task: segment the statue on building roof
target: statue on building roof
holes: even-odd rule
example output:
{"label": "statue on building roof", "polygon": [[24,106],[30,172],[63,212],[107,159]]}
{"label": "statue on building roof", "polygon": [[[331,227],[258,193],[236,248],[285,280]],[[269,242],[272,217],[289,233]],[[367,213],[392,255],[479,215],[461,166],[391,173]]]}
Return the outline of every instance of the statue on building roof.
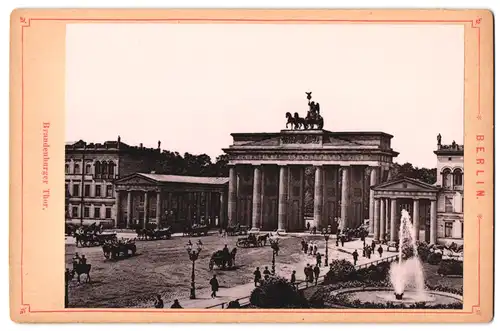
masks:
{"label": "statue on building roof", "polygon": [[454,139],[452,142],[452,148],[455,149],[456,147],[456,143]]}
{"label": "statue on building roof", "polygon": [[437,142],[438,146],[441,146],[441,137],[442,139],[440,132],[437,137]]}

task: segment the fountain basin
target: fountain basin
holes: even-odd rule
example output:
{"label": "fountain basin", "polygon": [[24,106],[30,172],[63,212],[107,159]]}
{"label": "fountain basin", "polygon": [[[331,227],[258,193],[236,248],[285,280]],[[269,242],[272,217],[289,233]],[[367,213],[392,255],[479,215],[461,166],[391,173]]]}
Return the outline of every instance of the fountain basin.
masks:
{"label": "fountain basin", "polygon": [[[331,292],[331,295],[335,297],[336,305],[348,308],[354,307],[350,303],[355,301],[360,303],[361,305],[370,304],[385,304],[389,303],[403,307],[408,307],[417,304],[421,304],[425,303],[425,308],[432,308],[433,306],[455,304],[462,304],[463,300],[462,296],[446,292],[432,291],[426,291],[422,293],[419,293],[415,291],[407,290],[404,293],[402,299],[397,299],[393,289],[389,288],[368,287],[366,288],[352,288],[335,290]],[[345,305],[341,304],[345,301]]]}

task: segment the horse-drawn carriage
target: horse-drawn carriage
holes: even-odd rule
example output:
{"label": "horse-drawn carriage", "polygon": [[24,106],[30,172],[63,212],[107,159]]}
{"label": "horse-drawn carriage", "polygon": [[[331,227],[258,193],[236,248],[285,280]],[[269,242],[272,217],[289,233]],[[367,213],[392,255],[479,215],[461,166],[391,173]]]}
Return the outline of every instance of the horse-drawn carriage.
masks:
{"label": "horse-drawn carriage", "polygon": [[247,235],[249,230],[248,226],[244,225],[240,225],[239,224],[235,225],[231,225],[227,226],[226,230],[226,234],[230,236],[241,235]]}
{"label": "horse-drawn carriage", "polygon": [[122,256],[127,257],[131,255],[135,255],[137,249],[134,239],[126,239],[124,240],[114,240],[105,242],[102,246],[103,252],[106,259],[116,259]]}
{"label": "horse-drawn carriage", "polygon": [[232,248],[234,249],[229,253],[228,251],[220,250],[217,251],[212,254],[209,264],[209,270],[213,270],[214,265],[222,269],[226,269],[226,265],[229,269],[230,268],[235,265],[235,258],[237,250],[236,248]]}
{"label": "horse-drawn carriage", "polygon": [[172,234],[171,227],[166,227],[168,228],[160,229],[146,229],[136,228],[137,239],[140,240],[153,240],[166,239],[170,239]]}
{"label": "horse-drawn carriage", "polygon": [[257,234],[252,233],[247,236],[238,238],[236,245],[238,247],[242,247],[246,248],[253,247],[258,247],[265,246],[269,237],[269,234],[257,235],[259,234]]}
{"label": "horse-drawn carriage", "polygon": [[186,236],[203,236],[201,235],[207,236],[208,234],[208,226],[206,225],[198,224],[194,224],[191,226],[187,226],[184,230],[183,235]]}
{"label": "horse-drawn carriage", "polygon": [[88,233],[79,234],[75,234],[76,244],[77,248],[80,244],[81,247],[85,247],[98,246],[103,244],[107,241],[116,239],[116,233],[94,233],[86,232]]}

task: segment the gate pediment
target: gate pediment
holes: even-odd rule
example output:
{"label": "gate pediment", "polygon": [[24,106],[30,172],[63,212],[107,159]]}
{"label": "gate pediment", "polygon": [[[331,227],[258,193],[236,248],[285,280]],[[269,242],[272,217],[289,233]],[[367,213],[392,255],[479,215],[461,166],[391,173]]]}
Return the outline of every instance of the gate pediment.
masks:
{"label": "gate pediment", "polygon": [[432,192],[436,192],[440,190],[437,187],[412,178],[405,177],[388,182],[372,187],[373,191],[401,191]]}

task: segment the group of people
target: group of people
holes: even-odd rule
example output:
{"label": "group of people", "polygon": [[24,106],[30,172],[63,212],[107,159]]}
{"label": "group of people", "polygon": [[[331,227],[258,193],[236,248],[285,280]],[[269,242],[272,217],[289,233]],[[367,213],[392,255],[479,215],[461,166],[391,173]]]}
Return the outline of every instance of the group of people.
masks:
{"label": "group of people", "polygon": [[87,260],[85,256],[85,255],[82,254],[80,257],[78,252],[77,252],[72,259],[73,270],[75,270],[77,265],[82,264],[80,265],[85,265],[87,264]]}
{"label": "group of people", "polygon": [[303,239],[301,241],[302,252],[303,250],[304,254],[306,254],[315,256],[316,255],[318,251],[318,247],[317,244],[311,241],[307,242]]}
{"label": "group of people", "polygon": [[254,283],[255,287],[257,287],[263,283],[263,280],[266,281],[270,278],[271,274],[271,273],[267,266],[266,265],[263,272],[261,272],[259,267],[256,267],[256,268],[253,274],[254,274]]}
{"label": "group of people", "polygon": [[306,282],[310,283],[314,283],[313,282],[317,285],[318,280],[320,273],[320,267],[317,263],[314,267],[312,265],[308,263],[304,269],[305,278]]}
{"label": "group of people", "polygon": [[[155,302],[154,304],[155,308],[160,309],[164,308],[164,303],[162,299],[160,294],[158,294],[155,300]],[[173,303],[170,308],[183,308],[180,304],[178,300],[179,299],[175,299]]]}

